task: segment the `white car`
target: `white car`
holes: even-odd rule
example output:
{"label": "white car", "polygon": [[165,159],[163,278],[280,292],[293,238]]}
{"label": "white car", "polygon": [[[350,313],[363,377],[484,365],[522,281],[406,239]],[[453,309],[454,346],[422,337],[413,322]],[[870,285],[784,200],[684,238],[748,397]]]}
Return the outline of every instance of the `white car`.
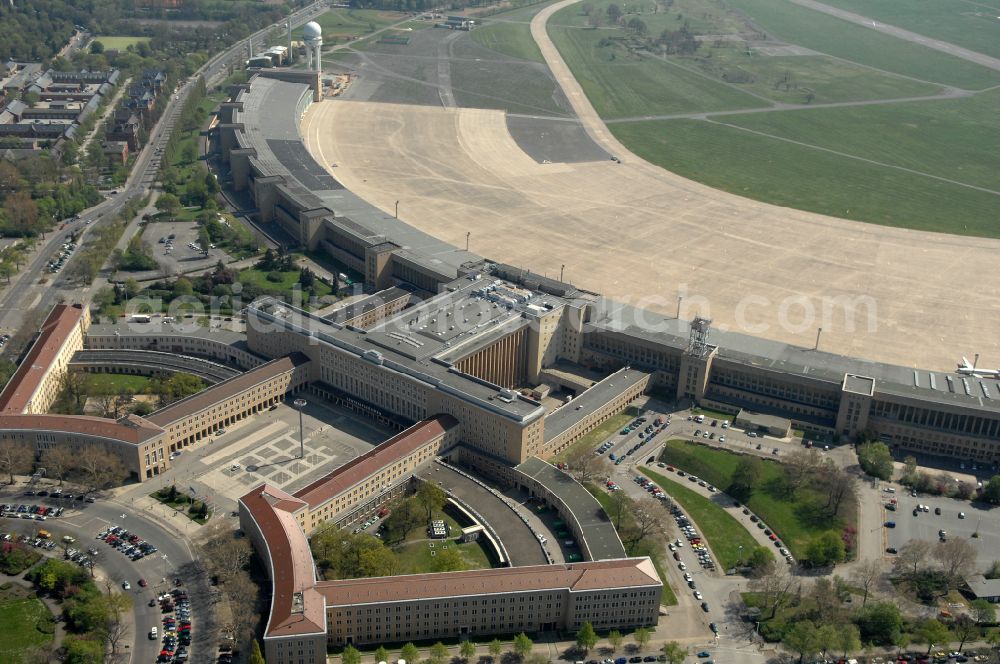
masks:
{"label": "white car", "polygon": [[678,564],[678,568],[682,571],[687,570],[686,565],[683,561]]}
{"label": "white car", "polygon": [[694,591],[694,593],[693,594],[696,600],[702,600],[703,598],[702,594],[698,591]]}
{"label": "white car", "polygon": [[123,590],[129,591],[131,587],[129,581],[125,581],[121,583]]}
{"label": "white car", "polygon": [[152,640],[156,640],[158,637],[158,628],[155,626],[150,629],[149,635],[149,639]]}

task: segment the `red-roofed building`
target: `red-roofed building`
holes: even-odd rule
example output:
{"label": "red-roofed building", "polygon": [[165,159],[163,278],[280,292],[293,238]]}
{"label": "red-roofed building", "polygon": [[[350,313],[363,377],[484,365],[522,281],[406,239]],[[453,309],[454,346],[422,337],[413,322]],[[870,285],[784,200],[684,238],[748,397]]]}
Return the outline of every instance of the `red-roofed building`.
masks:
{"label": "red-roofed building", "polygon": [[39,334],[28,353],[0,395],[0,414],[39,414],[46,413],[58,394],[62,378],[74,353],[83,348],[83,338],[90,321],[89,310],[81,305],[69,305],[61,304],[54,307],[40,329]]}

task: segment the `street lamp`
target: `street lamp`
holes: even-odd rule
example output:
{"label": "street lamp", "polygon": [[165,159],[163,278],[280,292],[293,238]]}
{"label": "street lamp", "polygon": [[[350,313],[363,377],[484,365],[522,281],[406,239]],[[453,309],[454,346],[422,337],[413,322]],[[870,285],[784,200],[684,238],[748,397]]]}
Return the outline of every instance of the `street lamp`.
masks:
{"label": "street lamp", "polygon": [[739,565],[742,566],[742,557],[743,545],[738,545],[739,561]]}
{"label": "street lamp", "polygon": [[298,398],[293,401],[294,407],[298,409],[299,414],[300,434],[300,459],[304,459],[304,440],[303,417],[303,409],[307,403],[306,399]]}

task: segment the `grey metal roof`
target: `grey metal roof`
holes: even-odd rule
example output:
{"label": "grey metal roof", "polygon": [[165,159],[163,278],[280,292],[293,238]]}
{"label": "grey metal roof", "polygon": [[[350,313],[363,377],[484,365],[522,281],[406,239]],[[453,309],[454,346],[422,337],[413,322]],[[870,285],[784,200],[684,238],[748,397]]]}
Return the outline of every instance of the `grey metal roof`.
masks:
{"label": "grey metal roof", "polygon": [[614,398],[647,377],[648,373],[632,368],[624,368],[600,381],[569,402],[550,413],[545,420],[545,437],[546,443],[562,433],[597,409],[605,405]]}
{"label": "grey metal roof", "polygon": [[601,505],[593,495],[567,474],[536,457],[531,457],[516,467],[516,470],[536,480],[563,502],[579,523],[592,560],[618,559],[626,557],[626,552],[614,527]]}
{"label": "grey metal roof", "polygon": [[490,412],[496,413],[525,425],[541,417],[545,410],[540,404],[514,394],[505,394],[500,387],[478,378],[460,372],[425,353],[417,357],[399,351],[400,347],[390,344],[383,346],[376,345],[366,331],[352,330],[273,299],[264,297],[257,300],[247,308],[248,325],[257,324],[255,318],[260,318],[260,324],[278,324],[311,337],[318,343],[323,343],[340,352],[349,353],[367,360],[387,371],[403,374]]}
{"label": "grey metal roof", "polygon": [[[995,411],[1000,410],[1000,381],[945,372],[934,372],[860,359],[713,328],[710,333],[710,343],[718,347],[717,356],[749,367],[829,382],[839,389],[846,373],[875,379],[875,396],[883,395],[915,398],[929,402]],[[688,322],[600,298],[589,329],[619,332],[677,349],[686,349],[690,328]],[[949,390],[949,376],[952,382],[953,391]],[[970,390],[963,389],[967,382]]]}

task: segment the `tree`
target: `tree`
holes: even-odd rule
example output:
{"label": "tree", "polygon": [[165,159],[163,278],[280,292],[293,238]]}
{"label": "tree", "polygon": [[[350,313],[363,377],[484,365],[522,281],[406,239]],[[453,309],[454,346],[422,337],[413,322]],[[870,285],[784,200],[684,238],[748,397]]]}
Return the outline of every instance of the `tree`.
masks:
{"label": "tree", "polygon": [[439,486],[428,481],[420,482],[420,484],[417,489],[416,496],[417,500],[426,512],[426,517],[429,522],[435,511],[442,509],[447,500],[447,495]]}
{"label": "tree", "polygon": [[414,664],[419,662],[419,652],[416,646],[411,642],[407,642],[402,648],[400,652],[400,658],[404,660],[409,664]]}
{"label": "tree", "polygon": [[513,646],[515,652],[522,660],[530,654],[533,647],[533,642],[523,631],[514,638]]}
{"label": "tree", "polygon": [[466,569],[466,567],[464,559],[455,546],[439,551],[435,557],[432,566],[434,572],[447,572],[460,571]]}
{"label": "tree", "polygon": [[633,551],[639,543],[652,538],[658,540],[665,536],[665,523],[662,518],[663,510],[659,500],[649,495],[643,495],[634,501],[631,509],[632,519],[629,528],[623,528],[621,535],[627,550]]}
{"label": "tree", "polygon": [[956,616],[951,628],[954,636],[958,638],[960,642],[957,650],[961,652],[967,640],[974,635],[978,634],[980,628],[978,623],[972,616],[963,613]]}
{"label": "tree", "polygon": [[609,19],[613,24],[617,24],[621,18],[622,14],[621,8],[615,3],[610,3],[606,10],[607,15]]}
{"label": "tree", "polygon": [[741,502],[746,502],[759,482],[763,468],[763,463],[758,457],[745,456],[740,458],[736,468],[733,473],[731,482],[725,491]]}
{"label": "tree", "polygon": [[208,232],[206,228],[203,226],[199,228],[198,235],[198,244],[203,254],[207,256],[209,252],[211,244],[211,240]]}
{"label": "tree", "polygon": [[815,448],[796,451],[786,456],[785,463],[786,473],[789,483],[789,488],[793,492],[803,485],[823,467],[823,459]]}
{"label": "tree", "polygon": [[827,506],[833,515],[838,514],[841,506],[845,501],[849,502],[855,494],[856,482],[855,478],[842,469],[827,464],[823,477],[823,486],[827,494]]}
{"label": "tree", "polygon": [[632,636],[634,641],[640,650],[648,644],[651,638],[652,634],[650,629],[646,627],[639,627],[634,631]]}
{"label": "tree", "polygon": [[976,549],[968,539],[952,538],[938,544],[933,551],[933,556],[941,565],[943,571],[948,578],[953,587],[958,587],[974,568],[977,556]]}
{"label": "tree", "polygon": [[[266,664],[265,660],[261,652],[258,640],[254,638],[251,643],[251,650],[248,662],[251,664]],[[344,664],[347,664],[346,654],[347,656],[347,650],[345,647],[345,653]],[[347,648],[353,649],[353,647],[349,645]],[[360,661],[360,656],[357,660]],[[357,653],[356,649],[353,650]]]}
{"label": "tree", "polygon": [[612,653],[616,652],[621,646],[623,641],[623,637],[619,630],[613,630],[608,633],[607,640],[611,648]]}
{"label": "tree", "polygon": [[252,548],[247,538],[236,538],[232,532],[225,530],[223,526],[219,525],[214,527],[212,535],[201,545],[204,559],[211,560],[223,582],[237,575],[246,569],[252,556]]}
{"label": "tree", "polygon": [[663,646],[662,650],[667,660],[667,664],[682,664],[687,656],[688,650],[675,641],[670,641]]}
{"label": "tree", "polygon": [[98,40],[94,40],[90,46],[90,54],[103,54],[105,49],[104,44]]}
{"label": "tree", "polygon": [[749,585],[752,591],[759,593],[763,604],[763,611],[770,613],[769,618],[774,618],[779,607],[783,605],[797,582],[788,571],[787,566],[774,566],[769,572],[751,581]]}
{"label": "tree", "polygon": [[596,644],[598,640],[598,637],[590,622],[585,622],[578,631],[576,635],[576,645],[586,653],[590,651]]}
{"label": "tree", "polygon": [[915,480],[917,473],[917,461],[915,457],[911,456],[904,457],[904,468],[901,479],[901,482],[907,484],[911,483]]}
{"label": "tree", "polygon": [[620,530],[622,526],[622,520],[625,513],[630,509],[631,501],[624,491],[613,491],[610,497],[610,508],[607,515],[612,518],[616,530]]}
{"label": "tree", "polygon": [[813,538],[806,547],[805,562],[815,567],[824,567],[842,561],[845,556],[845,548],[843,540],[837,532],[827,531]]}
{"label": "tree", "polygon": [[[476,647],[470,640],[464,640],[460,645],[460,657],[467,662],[476,656]],[[385,659],[381,659],[378,661],[386,661]]]}
{"label": "tree", "polygon": [[783,641],[784,645],[799,655],[799,663],[815,654],[819,651],[817,628],[810,620],[803,620],[793,624],[785,633]]}
{"label": "tree", "polygon": [[1000,504],[1000,475],[994,475],[984,486],[982,492],[983,499],[992,504]]}
{"label": "tree", "polygon": [[498,638],[494,638],[488,645],[488,649],[492,659],[495,662],[500,656],[503,651],[503,647],[502,643]]}
{"label": "tree", "polygon": [[32,235],[36,230],[35,225],[39,216],[38,206],[27,191],[18,191],[12,194],[8,195],[4,203],[4,208],[12,229],[22,235]]}
{"label": "tree", "polygon": [[835,644],[838,651],[842,653],[842,658],[846,660],[848,653],[856,651],[861,648],[860,629],[854,624],[848,623],[846,624],[841,624],[837,626]]}
{"label": "tree", "polygon": [[868,442],[857,446],[857,456],[862,470],[868,474],[883,480],[888,480],[892,477],[894,468],[892,456],[887,444],[880,442]]}
{"label": "tree", "polygon": [[88,451],[86,455],[80,455],[79,468],[90,491],[96,491],[109,485],[121,483],[128,474],[122,461],[116,454],[100,449]]}
{"label": "tree", "polygon": [[571,474],[581,483],[586,483],[595,477],[602,474],[606,468],[606,463],[604,455],[596,455],[588,446],[577,446],[576,449],[572,448],[566,459]]}
{"label": "tree", "polygon": [[918,624],[914,632],[919,642],[928,644],[927,654],[929,655],[934,645],[941,645],[946,643],[949,638],[949,631],[946,626],[936,619],[926,619]]}
{"label": "tree", "polygon": [[931,550],[932,545],[929,541],[925,540],[914,539],[909,541],[900,548],[894,564],[903,574],[911,575],[916,575],[919,571],[921,565],[925,562],[927,557]]}
{"label": "tree", "polygon": [[970,607],[972,611],[972,615],[977,623],[993,623],[996,619],[996,608],[992,603],[985,599],[980,598],[970,602]]}
{"label": "tree", "polygon": [[859,562],[852,573],[852,578],[858,586],[862,588],[863,592],[863,608],[866,604],[871,590],[874,586],[881,574],[881,566],[878,560],[874,559],[867,559]]}
{"label": "tree", "polygon": [[383,645],[379,645],[374,652],[374,656],[377,662],[388,662],[389,652]]}
{"label": "tree", "polygon": [[756,546],[750,553],[748,558],[744,561],[746,566],[751,567],[751,576],[759,576],[768,573],[770,567],[774,565],[775,561],[774,555],[770,549],[762,546]]}
{"label": "tree", "polygon": [[398,561],[393,551],[383,546],[366,550],[360,553],[360,569],[362,576],[371,577],[385,577],[392,576],[398,573]]}
{"label": "tree", "polygon": [[448,658],[449,654],[449,649],[441,642],[439,641],[432,645],[429,652],[430,656],[430,661],[440,664]]}
{"label": "tree", "polygon": [[361,654],[353,645],[349,644],[344,649],[342,655],[342,664],[361,664]]}
{"label": "tree", "polygon": [[15,271],[14,267],[10,262],[4,261],[0,263],[0,277],[4,278],[9,285],[10,282],[10,277]]}
{"label": "tree", "polygon": [[828,652],[836,648],[839,642],[839,637],[840,625],[829,623],[816,626],[815,639],[815,645],[825,661]]}
{"label": "tree", "polygon": [[29,474],[34,464],[35,452],[34,446],[24,440],[13,440],[0,445],[0,474],[9,476],[9,482],[12,486],[15,481],[15,475]]}
{"label": "tree", "polygon": [[182,206],[179,199],[176,195],[169,193],[164,193],[159,196],[155,204],[156,208],[171,217],[175,216]]}

